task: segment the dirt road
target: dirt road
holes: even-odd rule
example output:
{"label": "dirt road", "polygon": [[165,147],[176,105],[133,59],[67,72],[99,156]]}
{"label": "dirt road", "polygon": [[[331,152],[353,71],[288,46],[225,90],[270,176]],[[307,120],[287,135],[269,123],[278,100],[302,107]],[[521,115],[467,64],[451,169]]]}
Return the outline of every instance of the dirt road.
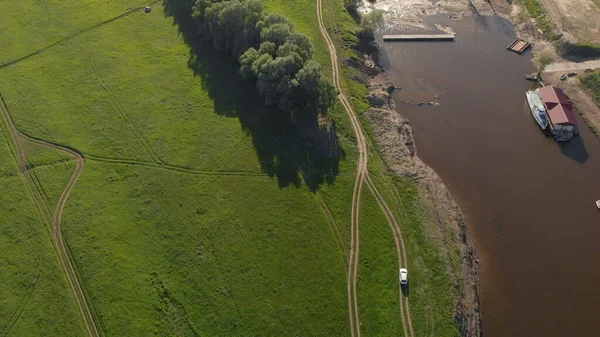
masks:
{"label": "dirt road", "polygon": [[362,192],[362,188],[367,167],[366,145],[363,133],[358,131],[360,128],[354,115],[352,108],[347,99],[341,90],[339,79],[337,60],[337,56],[334,45],[327,32],[324,25],[322,15],[322,5],[321,0],[317,0],[317,13],[320,30],[328,45],[332,64],[333,78],[334,85],[340,93],[338,97],[350,118],[357,140],[357,146],[359,150],[359,162],[355,182],[352,201],[351,228],[351,234],[350,253],[348,265],[347,284],[349,315],[352,337],[361,337],[357,295],[356,289],[357,285],[359,247],[359,227],[360,205]]}
{"label": "dirt road", "polygon": [[[16,157],[20,171],[26,182],[25,186],[39,213],[43,220],[50,228],[53,245],[59,258],[59,263],[65,274],[69,283],[89,337],[101,337],[95,319],[72,262],[64,242],[61,225],[62,213],[69,195],[82,172],[85,164],[85,161],[82,155],[73,150],[26,136],[18,131],[14,125],[10,116],[9,109],[0,93],[0,109],[5,125],[9,132],[14,146]],[[26,139],[48,149],[59,151],[75,157],[76,167],[67,185],[64,189],[53,212],[51,212],[48,206],[44,201],[42,193],[29,171],[26,160],[26,154],[22,144],[22,139]]]}
{"label": "dirt road", "polygon": [[593,69],[600,68],[600,60],[590,60],[592,61],[576,62],[558,62],[552,63],[545,68],[544,67],[544,72],[565,72],[578,71],[588,69]]}
{"label": "dirt road", "polygon": [[[338,62],[336,48],[327,31],[322,17],[322,0],[317,0],[317,15],[320,30],[328,46],[332,64],[332,74],[334,86],[339,93],[338,97],[344,108],[352,125],[356,138],[359,158],[352,202],[351,231],[351,241],[348,274],[348,300],[351,331],[351,337],[361,336],[356,286],[357,282],[359,250],[360,245],[359,232],[360,205],[363,185],[366,182],[370,190],[376,198],[379,205],[384,213],[393,232],[398,254],[398,262],[399,268],[407,265],[406,253],[400,229],[394,215],[370,178],[368,170],[367,145],[365,134],[361,124],[346,96],[341,88]],[[405,337],[415,337],[411,322],[408,299],[404,296],[399,283],[400,306]]]}

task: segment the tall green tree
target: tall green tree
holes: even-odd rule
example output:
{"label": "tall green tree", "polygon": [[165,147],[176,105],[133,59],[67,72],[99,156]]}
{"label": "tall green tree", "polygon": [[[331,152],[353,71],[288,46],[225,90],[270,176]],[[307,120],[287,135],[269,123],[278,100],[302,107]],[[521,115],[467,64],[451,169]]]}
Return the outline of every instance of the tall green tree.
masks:
{"label": "tall green tree", "polygon": [[290,20],[278,13],[265,14],[261,0],[197,0],[194,6],[194,16],[198,22],[199,34],[212,43],[213,47],[218,51],[229,55],[240,63],[239,73],[244,79],[256,81],[256,86],[266,105],[276,105],[293,116],[303,112],[327,109],[336,95],[330,82],[321,76],[322,71],[319,64],[312,60],[313,48],[307,36],[296,32],[294,25]]}

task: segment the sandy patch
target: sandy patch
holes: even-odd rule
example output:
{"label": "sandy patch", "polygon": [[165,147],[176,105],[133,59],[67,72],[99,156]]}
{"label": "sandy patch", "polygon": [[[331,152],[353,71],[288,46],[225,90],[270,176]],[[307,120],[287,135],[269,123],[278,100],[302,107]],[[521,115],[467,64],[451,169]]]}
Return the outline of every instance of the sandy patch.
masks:
{"label": "sandy patch", "polygon": [[464,16],[475,14],[484,15],[491,15],[495,14],[507,17],[509,15],[511,7],[506,0],[492,0],[488,2],[487,0],[442,0],[438,1],[422,0],[378,0],[375,4],[371,4],[365,0],[362,0],[364,4],[360,7],[360,11],[364,12],[373,9],[379,9],[385,11],[384,17],[389,22],[404,23],[421,23],[424,16],[439,14],[449,14],[454,18],[459,19]]}
{"label": "sandy patch", "polygon": [[600,5],[593,0],[541,0],[549,16],[557,27],[563,33],[563,37],[571,43],[584,42],[588,42],[596,44],[600,44]]}

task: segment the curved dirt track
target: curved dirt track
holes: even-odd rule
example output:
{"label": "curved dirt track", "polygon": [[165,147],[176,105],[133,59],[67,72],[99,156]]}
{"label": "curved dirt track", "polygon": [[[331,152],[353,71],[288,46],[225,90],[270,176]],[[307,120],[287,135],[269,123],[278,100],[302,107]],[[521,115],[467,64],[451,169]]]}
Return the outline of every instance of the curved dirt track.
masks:
{"label": "curved dirt track", "polygon": [[[385,200],[371,179],[368,170],[367,145],[364,131],[352,107],[341,88],[338,62],[336,48],[327,31],[322,17],[322,0],[317,0],[317,15],[319,28],[327,44],[331,58],[333,83],[338,93],[338,97],[344,108],[352,125],[356,138],[359,158],[352,202],[351,231],[351,241],[348,274],[348,300],[351,331],[351,337],[360,337],[361,334],[356,286],[357,282],[359,250],[359,224],[361,193],[363,184],[365,181],[375,197],[387,220],[393,232],[397,249],[399,268],[407,265],[407,256],[399,225]],[[408,298],[404,296],[399,282],[399,289],[401,317],[403,323],[404,335],[408,337],[415,337],[410,316]]]}
{"label": "curved dirt track", "polygon": [[347,284],[349,315],[352,337],[361,337],[357,295],[356,289],[357,285],[359,246],[359,225],[360,205],[362,192],[362,188],[367,168],[366,144],[362,131],[354,114],[351,106],[342,91],[340,87],[337,60],[337,56],[334,45],[327,32],[323,22],[322,13],[322,5],[321,0],[317,0],[317,13],[320,30],[327,43],[330,54],[332,64],[333,78],[334,86],[339,93],[338,97],[349,117],[357,139],[357,146],[359,150],[359,160],[353,194],[352,203],[351,226],[351,234],[350,253],[348,265]]}
{"label": "curved dirt track", "polygon": [[[84,157],[79,153],[73,150],[29,137],[19,132],[14,125],[11,119],[8,108],[3,98],[0,93],[0,98],[1,102],[0,107],[3,119],[13,141],[20,170],[26,181],[26,187],[33,201],[35,206],[46,223],[50,225],[50,231],[53,244],[59,258],[59,262],[66,276],[73,293],[75,300],[82,317],[88,336],[93,337],[101,337],[98,328],[75,269],[72,263],[64,243],[61,224],[62,214],[68,197],[75,184],[82,173],[85,163]],[[22,138],[46,148],[62,152],[75,157],[76,167],[69,181],[63,191],[52,214],[43,199],[42,193],[39,189],[29,171],[26,160],[26,154],[22,145]]]}

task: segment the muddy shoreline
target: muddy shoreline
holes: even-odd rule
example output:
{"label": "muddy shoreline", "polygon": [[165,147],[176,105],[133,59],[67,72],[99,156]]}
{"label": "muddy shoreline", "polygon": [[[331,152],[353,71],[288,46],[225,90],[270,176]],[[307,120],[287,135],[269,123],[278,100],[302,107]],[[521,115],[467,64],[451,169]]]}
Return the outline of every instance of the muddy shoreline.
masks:
{"label": "muddy shoreline", "polygon": [[[440,237],[449,238],[450,242],[445,241],[441,251],[447,252],[459,249],[462,257],[460,274],[455,270],[449,270],[449,275],[454,276],[453,281],[456,291],[454,298],[454,317],[456,326],[464,337],[477,337],[483,335],[480,311],[479,286],[479,262],[467,228],[466,219],[439,176],[418,157],[409,121],[396,111],[396,105],[391,94],[396,90],[402,90],[392,84],[383,68],[377,63],[378,48],[365,52],[363,49],[361,65],[350,61],[350,65],[362,71],[368,78],[369,93],[367,98],[372,107],[364,116],[371,125],[375,139],[389,170],[397,175],[414,178],[418,184],[421,201],[431,209],[433,216],[429,221],[435,222]],[[417,102],[412,105],[432,105],[436,102]],[[450,258],[446,255],[448,266],[450,266]]]}

